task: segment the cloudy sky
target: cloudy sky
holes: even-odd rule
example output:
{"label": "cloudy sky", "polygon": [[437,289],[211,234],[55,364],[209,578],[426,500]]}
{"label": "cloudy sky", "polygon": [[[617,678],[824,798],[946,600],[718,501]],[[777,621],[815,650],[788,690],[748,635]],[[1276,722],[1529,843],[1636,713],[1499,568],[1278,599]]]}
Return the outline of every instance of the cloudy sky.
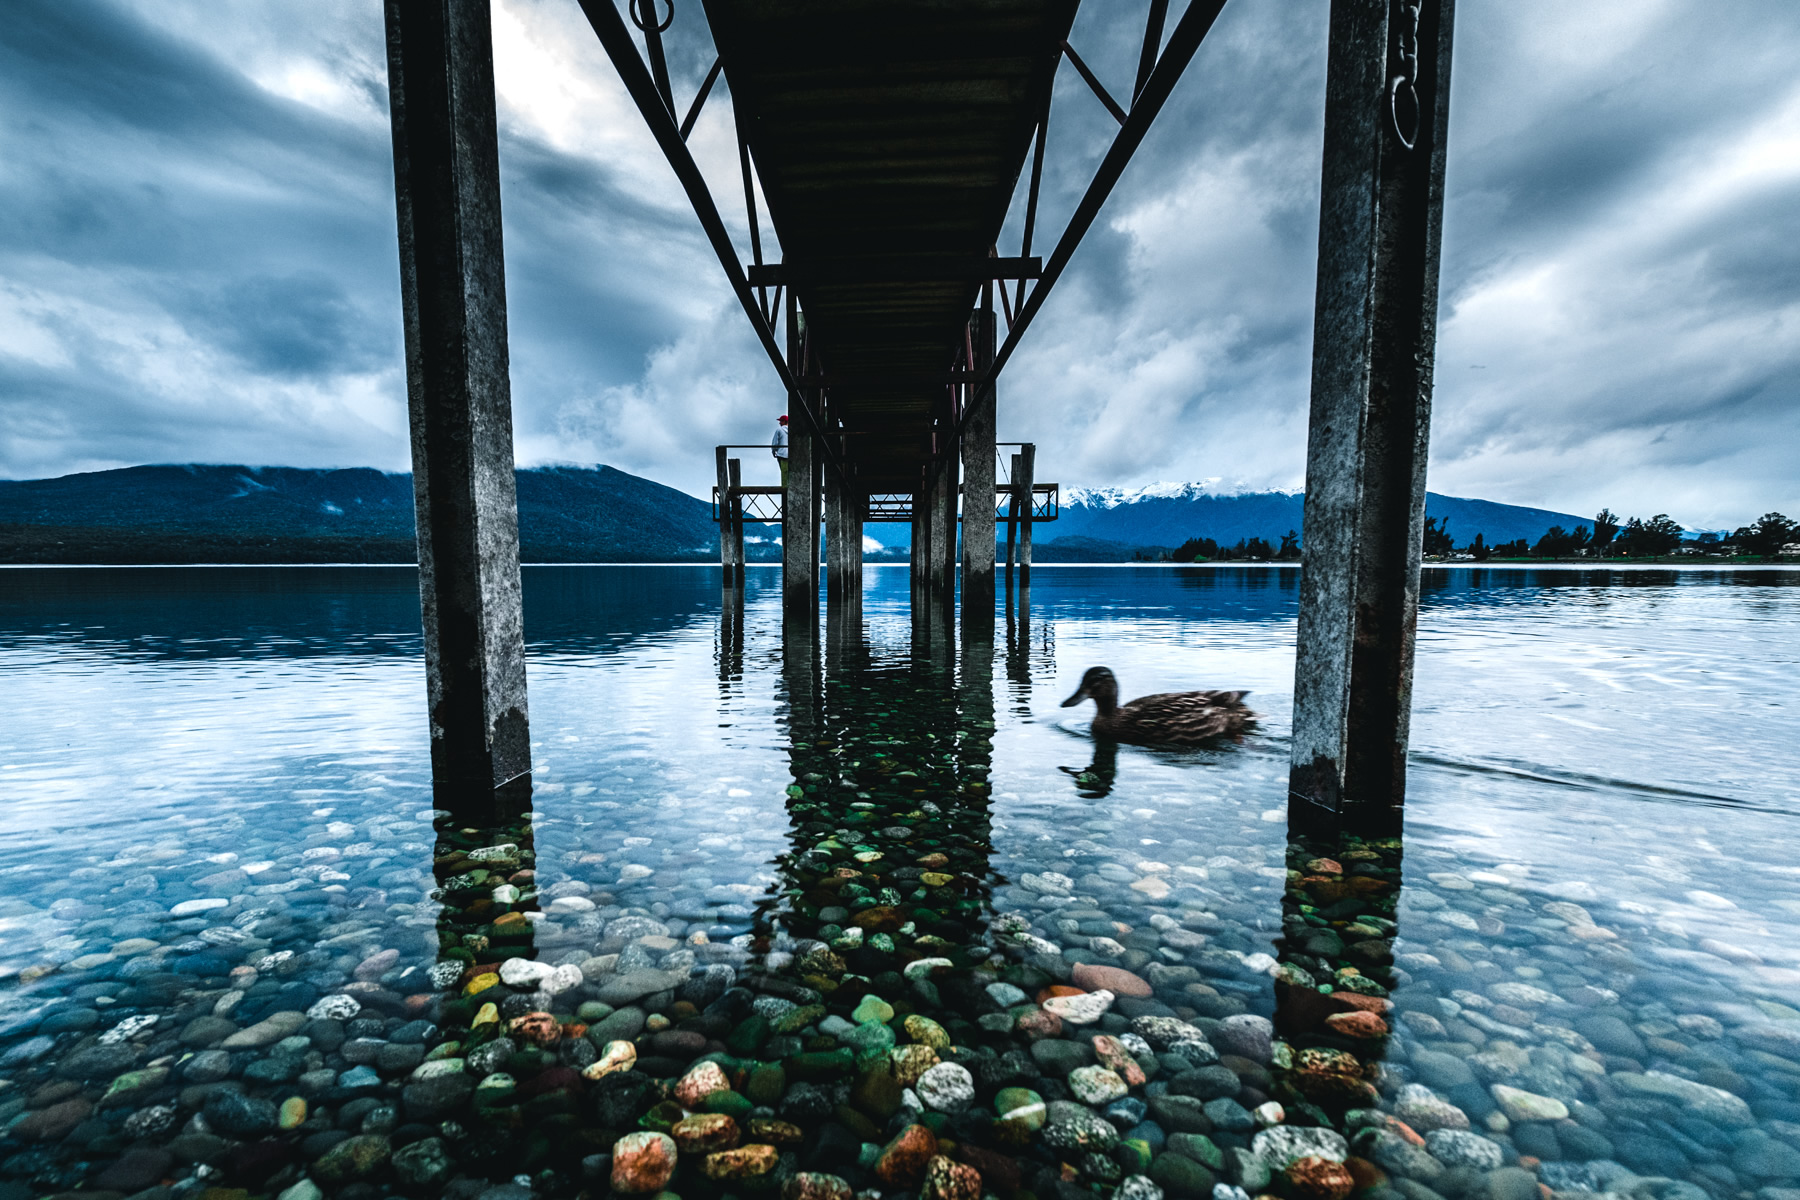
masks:
{"label": "cloudy sky", "polygon": [[[0,32],[0,477],[28,478],[145,462],[407,466],[389,127],[380,0],[12,0]],[[1458,18],[1431,485],[1437,491],[1577,511],[1668,512],[1692,526],[1736,526],[1772,508],[1800,508],[1800,20],[1794,0],[1460,0]],[[1001,385],[1002,439],[1037,441],[1050,477],[1094,486],[1212,478],[1258,488],[1303,483],[1327,0],[1233,0]],[[709,481],[713,443],[762,441],[782,398],[676,186],[572,0],[494,0],[516,425],[520,462],[604,462],[696,491]],[[1056,97],[1045,221],[1059,230],[1104,146],[1111,121],[1068,69]],[[1128,89],[1141,6],[1088,0],[1072,40],[1117,91]],[[727,95],[720,90],[692,141],[728,219],[743,229]],[[712,56],[698,3],[678,0],[672,55],[680,93],[690,95]],[[1017,252],[1017,212],[1001,253]]]}

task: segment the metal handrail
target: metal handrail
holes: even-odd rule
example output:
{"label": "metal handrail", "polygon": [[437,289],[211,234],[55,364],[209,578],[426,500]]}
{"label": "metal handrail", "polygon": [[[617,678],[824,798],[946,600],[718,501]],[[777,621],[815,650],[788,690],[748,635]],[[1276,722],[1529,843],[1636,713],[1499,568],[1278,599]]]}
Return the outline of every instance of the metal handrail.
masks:
{"label": "metal handrail", "polygon": [[[726,489],[727,499],[737,498],[742,506],[740,519],[747,524],[783,524],[785,489],[777,485],[740,485]],[[1051,482],[1033,484],[1031,505],[1016,519],[1032,524],[1054,522],[1060,517],[1060,484]],[[911,520],[913,495],[907,492],[871,493],[868,499],[872,513],[878,512],[883,515],[864,517],[876,523]],[[1007,520],[1007,508],[1018,490],[1009,483],[996,484],[996,523]],[[716,524],[720,521],[721,503],[720,489],[715,485],[711,491],[711,520]]]}

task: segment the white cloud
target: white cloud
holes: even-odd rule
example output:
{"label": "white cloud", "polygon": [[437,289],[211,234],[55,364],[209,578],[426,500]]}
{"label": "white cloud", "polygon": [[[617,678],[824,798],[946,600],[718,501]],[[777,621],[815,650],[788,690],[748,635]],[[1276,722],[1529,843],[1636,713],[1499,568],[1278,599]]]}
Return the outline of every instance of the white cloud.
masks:
{"label": "white cloud", "polygon": [[[18,67],[0,86],[0,205],[19,217],[0,233],[0,474],[15,476],[180,457],[400,468],[407,456],[380,6],[348,0],[306,6],[131,0],[96,8],[23,0],[0,40]],[[1436,490],[1568,510],[1668,511],[1690,525],[1736,525],[1770,508],[1800,511],[1791,449],[1800,439],[1800,52],[1800,9],[1787,0],[1520,1],[1459,9],[1431,486]],[[1065,483],[1120,486],[1224,476],[1250,486],[1298,486],[1304,469],[1324,54],[1325,7],[1233,0],[1001,383],[1002,439],[1038,442],[1041,474]],[[577,7],[560,0],[498,0],[494,8],[517,443],[521,462],[602,461],[703,493],[717,441],[762,443],[784,399],[679,190]],[[1070,71],[1060,76],[1037,252],[1047,252],[1114,127]],[[747,258],[728,88],[719,88],[690,143]],[[1134,35],[1109,7],[1086,5],[1072,39],[1108,79],[1121,84],[1135,63]],[[669,37],[679,96],[690,97],[711,57],[698,7],[688,6]],[[1001,253],[1013,252],[1021,215],[1015,203]]]}

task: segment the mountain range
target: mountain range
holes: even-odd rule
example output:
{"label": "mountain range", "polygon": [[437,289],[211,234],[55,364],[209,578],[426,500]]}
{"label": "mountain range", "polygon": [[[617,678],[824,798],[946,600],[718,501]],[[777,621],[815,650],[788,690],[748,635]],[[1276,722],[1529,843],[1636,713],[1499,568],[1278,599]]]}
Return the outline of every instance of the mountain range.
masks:
{"label": "mountain range", "polygon": [[[1210,537],[1225,546],[1256,537],[1278,546],[1283,534],[1302,530],[1303,491],[1219,489],[1215,481],[1200,483],[1158,483],[1130,489],[1069,486],[1060,489],[1059,519],[1034,531],[1034,559],[1046,561],[1121,561],[1142,550],[1176,547],[1192,537]],[[1480,532],[1489,545],[1522,537],[1534,542],[1551,526],[1591,526],[1591,519],[1560,512],[1427,492],[1427,514],[1445,524],[1458,545],[1467,545]],[[900,550],[909,544],[909,528],[903,525],[868,526],[868,532],[883,544]]]}
{"label": "mountain range", "polygon": [[[412,476],[366,468],[326,469],[187,464],[134,467],[29,481],[0,481],[0,562],[139,563],[162,562],[414,562]],[[704,562],[717,560],[717,535],[709,504],[672,488],[607,466],[525,468],[516,473],[522,558],[534,562]],[[1277,544],[1282,534],[1301,527],[1303,496],[1299,492],[1218,490],[1212,484],[1180,483],[1131,488],[1062,488],[1059,520],[1036,530],[1034,556],[1041,561],[1119,561],[1203,535],[1227,545],[1256,536]],[[1490,544],[1522,537],[1534,540],[1552,525],[1589,524],[1588,519],[1564,513],[1430,493],[1427,507],[1462,545],[1481,532]],[[904,524],[866,525],[865,550],[872,561],[904,559],[910,529]],[[753,525],[746,530],[750,559],[778,558],[778,528]]]}
{"label": "mountain range", "polygon": [[[412,475],[359,468],[333,470],[188,464],[135,467],[38,480],[0,482],[0,561],[144,563],[149,562],[415,562]],[[717,561],[718,541],[708,504],[679,491],[614,468],[536,467],[516,472],[522,558],[539,562],[624,561]]]}

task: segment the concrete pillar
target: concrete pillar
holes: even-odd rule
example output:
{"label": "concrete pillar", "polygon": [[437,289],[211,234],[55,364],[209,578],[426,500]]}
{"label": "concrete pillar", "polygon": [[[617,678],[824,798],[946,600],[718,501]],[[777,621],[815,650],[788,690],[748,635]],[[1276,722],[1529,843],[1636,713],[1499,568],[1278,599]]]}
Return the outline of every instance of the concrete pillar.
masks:
{"label": "concrete pillar", "polygon": [[416,520],[434,787],[440,805],[473,819],[497,807],[510,807],[529,786],[531,766],[523,635],[491,33],[488,0],[388,0],[385,8]]}
{"label": "concrete pillar", "polygon": [[1322,203],[1290,789],[1290,828],[1299,832],[1335,829],[1379,833],[1399,831],[1403,806],[1435,332],[1453,0],[1426,0],[1415,6],[1383,0],[1332,0],[1322,185]]}
{"label": "concrete pillar", "polygon": [[1021,454],[1011,454],[1009,461],[1006,520],[1005,583],[1007,593],[1011,593],[1014,583],[1016,540],[1019,523],[1020,506],[1017,485],[1021,470]]}
{"label": "concrete pillar", "polygon": [[718,494],[719,532],[721,548],[722,586],[726,588],[740,588],[744,581],[744,551],[741,500],[735,492],[741,481],[740,460],[728,458],[726,446],[716,448],[716,474]]}
{"label": "concrete pillar", "polygon": [[846,486],[844,497],[847,567],[847,586],[851,595],[860,603],[863,592],[864,576],[863,539],[864,517],[867,506],[867,499],[859,485]]}
{"label": "concrete pillar", "polygon": [[1033,490],[1035,479],[1035,444],[1025,443],[1017,457],[1015,480],[1019,501],[1019,527],[1018,550],[1019,586],[1022,593],[1028,591],[1030,584],[1032,557],[1032,537],[1034,505]]}
{"label": "concrete pillar", "polygon": [[818,517],[818,473],[815,467],[815,439],[805,432],[793,429],[794,422],[790,422],[789,463],[788,481],[783,500],[783,587],[784,607],[790,614],[817,613]]}
{"label": "concrete pillar", "polygon": [[955,584],[957,543],[958,464],[953,446],[932,461],[933,485],[928,519],[931,526],[931,556],[929,562],[929,584],[939,597],[953,594]]}
{"label": "concrete pillar", "polygon": [[933,473],[928,461],[922,468],[920,484],[912,499],[911,539],[909,556],[912,584],[915,592],[926,585],[931,554],[932,528],[927,516],[932,502]]}
{"label": "concrete pillar", "polygon": [[[996,396],[992,388],[984,395],[978,394],[963,430],[961,449],[963,483],[962,492],[963,619],[966,626],[972,618],[990,626],[994,615],[996,526],[995,516]],[[972,328],[977,372],[991,364],[996,350],[997,323],[992,308],[977,309]]]}
{"label": "concrete pillar", "polygon": [[848,513],[843,482],[837,471],[827,469],[824,474],[824,486],[826,589],[828,603],[834,605],[842,604],[847,593],[848,557],[846,552],[848,535],[846,527]]}
{"label": "concrete pillar", "polygon": [[738,490],[742,485],[741,459],[731,458],[728,462],[728,486],[732,493],[728,508],[732,529],[732,547],[733,577],[731,587],[742,589],[745,584],[745,566],[743,500]]}

